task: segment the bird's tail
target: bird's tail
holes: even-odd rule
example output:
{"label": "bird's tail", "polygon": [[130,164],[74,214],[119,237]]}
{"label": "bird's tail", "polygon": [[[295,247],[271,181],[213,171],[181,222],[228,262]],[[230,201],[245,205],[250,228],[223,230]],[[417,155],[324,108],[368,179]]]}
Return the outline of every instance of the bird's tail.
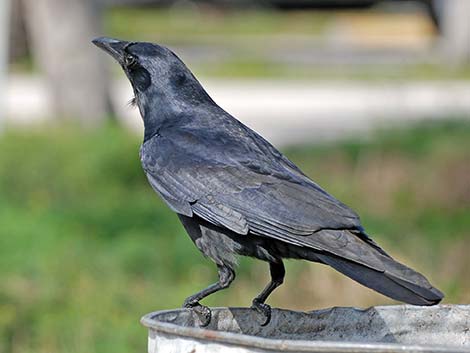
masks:
{"label": "bird's tail", "polygon": [[365,286],[396,300],[415,305],[434,305],[439,303],[444,297],[442,293],[428,282],[424,276],[401,264],[392,259],[389,259],[385,271],[383,272],[372,269],[368,267],[334,255],[324,254],[317,254],[321,261]]}
{"label": "bird's tail", "polygon": [[367,266],[367,261],[360,263],[346,257],[332,254],[325,252],[315,254],[321,261],[365,286],[396,300],[415,305],[434,305],[439,303],[444,297],[443,293],[431,285],[425,277],[419,273],[396,261],[387,254],[370,239],[364,234],[363,246],[368,248],[368,252],[372,251],[376,260],[383,264],[380,269],[373,266]]}

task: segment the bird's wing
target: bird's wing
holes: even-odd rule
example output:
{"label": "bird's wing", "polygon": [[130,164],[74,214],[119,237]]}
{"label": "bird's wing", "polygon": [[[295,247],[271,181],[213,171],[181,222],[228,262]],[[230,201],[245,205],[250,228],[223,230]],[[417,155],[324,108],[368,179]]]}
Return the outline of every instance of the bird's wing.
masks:
{"label": "bird's wing", "polygon": [[255,144],[247,143],[232,145],[238,143],[228,137],[207,139],[190,132],[181,132],[174,136],[159,136],[148,141],[142,146],[141,159],[146,174],[151,185],[174,211],[189,216],[196,215],[215,225],[225,227],[239,234],[251,233],[284,241],[295,245],[314,247],[320,250],[328,250],[335,239],[319,239],[315,242],[310,236],[307,245],[305,237],[323,229],[361,229],[358,216],[346,206],[327,193],[306,177],[290,162],[278,152],[272,153],[268,150],[275,148],[262,141]]}

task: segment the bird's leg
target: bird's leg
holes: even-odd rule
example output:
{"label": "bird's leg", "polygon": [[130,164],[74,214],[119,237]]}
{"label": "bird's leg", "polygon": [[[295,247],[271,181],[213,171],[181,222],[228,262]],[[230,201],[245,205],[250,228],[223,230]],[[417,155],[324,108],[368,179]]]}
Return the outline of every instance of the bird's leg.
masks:
{"label": "bird's leg", "polygon": [[206,306],[200,304],[199,301],[208,296],[218,291],[229,287],[231,283],[235,278],[235,272],[229,267],[222,265],[218,265],[218,272],[219,280],[215,283],[195,294],[187,298],[184,302],[183,307],[193,309],[199,317],[201,321],[201,326],[207,326],[211,319],[211,313],[210,309]]}
{"label": "bird's leg", "polygon": [[271,293],[279,286],[283,283],[285,274],[285,269],[282,261],[277,262],[270,262],[270,267],[271,281],[257,297],[253,299],[251,308],[259,312],[264,316],[264,320],[261,325],[263,326],[267,325],[270,321],[271,317],[271,307],[265,303],[266,300]]}

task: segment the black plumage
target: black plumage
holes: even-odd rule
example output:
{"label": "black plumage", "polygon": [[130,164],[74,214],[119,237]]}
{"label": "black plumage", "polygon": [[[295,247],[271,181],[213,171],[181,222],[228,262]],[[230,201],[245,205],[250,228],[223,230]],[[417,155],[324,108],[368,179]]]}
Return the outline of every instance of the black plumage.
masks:
{"label": "black plumage", "polygon": [[417,305],[434,305],[443,298],[443,294],[429,283],[424,276],[395,261],[366,234],[356,213],[322,189],[267,141],[226,112],[215,103],[179,58],[167,48],[152,43],[128,42],[106,38],[97,38],[94,43],[108,52],[121,64],[134,89],[136,103],[143,118],[145,129],[144,140],[140,153],[142,165],[150,184],[172,210],[177,213],[186,230],[200,251],[215,262],[219,270],[219,281],[187,299],[184,305],[201,313],[206,324],[210,318],[210,310],[198,302],[208,295],[229,286],[235,276],[236,255],[250,256],[269,262],[272,280],[259,296],[253,300],[252,307],[264,315],[264,324],[270,321],[270,307],[264,302],[268,296],[283,280],[285,272],[282,260],[286,258],[304,259],[329,265],[360,283],[394,299]]}

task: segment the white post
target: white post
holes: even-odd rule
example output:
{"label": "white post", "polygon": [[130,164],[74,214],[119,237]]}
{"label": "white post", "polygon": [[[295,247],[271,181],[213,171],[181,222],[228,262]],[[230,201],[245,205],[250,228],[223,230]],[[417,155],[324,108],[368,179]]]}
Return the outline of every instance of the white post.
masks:
{"label": "white post", "polygon": [[444,49],[448,58],[453,64],[458,65],[470,61],[470,0],[441,0],[440,5],[441,5],[442,25],[442,31],[444,42]]}
{"label": "white post", "polygon": [[0,0],[0,131],[3,131],[4,122],[6,115],[6,94],[7,80],[8,68],[9,38],[10,0]]}

